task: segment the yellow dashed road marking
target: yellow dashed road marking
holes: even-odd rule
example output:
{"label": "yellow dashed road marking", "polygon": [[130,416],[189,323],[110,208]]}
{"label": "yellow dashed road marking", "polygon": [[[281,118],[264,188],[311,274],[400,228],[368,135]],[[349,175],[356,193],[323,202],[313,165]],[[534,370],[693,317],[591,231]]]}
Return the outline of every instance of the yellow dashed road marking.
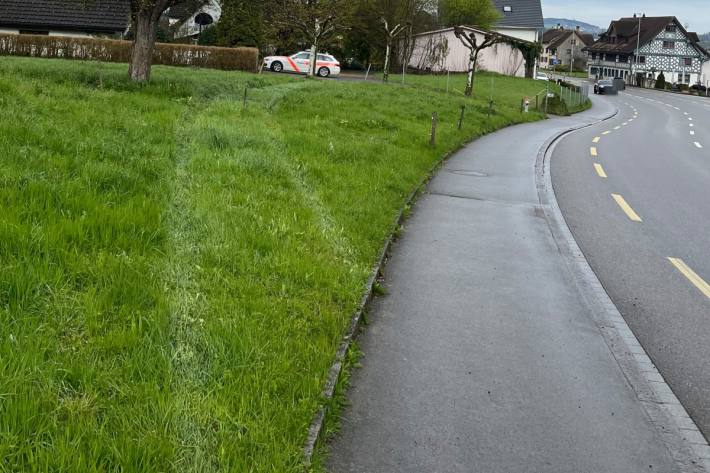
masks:
{"label": "yellow dashed road marking", "polygon": [[668,259],[676,268],[679,271],[702,293],[708,298],[710,298],[710,285],[705,281],[679,258],[675,258],[669,257]]}
{"label": "yellow dashed road marking", "polygon": [[594,167],[598,175],[602,178],[606,178],[608,177],[600,163],[594,163]]}
{"label": "yellow dashed road marking", "polygon": [[595,157],[598,156],[597,149],[596,147],[591,147],[590,150],[590,154]]}
{"label": "yellow dashed road marking", "polygon": [[642,220],[639,216],[631,207],[620,194],[612,194],[612,196],[617,203],[621,208],[630,220],[637,222],[642,222]]}
{"label": "yellow dashed road marking", "polygon": [[595,143],[598,143],[600,141],[600,137],[598,136],[596,137],[592,140],[594,144]]}

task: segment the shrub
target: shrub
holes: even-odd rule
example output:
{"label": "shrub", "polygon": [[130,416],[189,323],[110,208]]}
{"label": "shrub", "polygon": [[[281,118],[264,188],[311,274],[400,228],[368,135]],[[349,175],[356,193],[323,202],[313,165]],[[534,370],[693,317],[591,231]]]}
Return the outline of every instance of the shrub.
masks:
{"label": "shrub", "polygon": [[[132,43],[127,41],[93,38],[77,38],[58,36],[21,35],[0,35],[0,55],[85,60],[124,63],[129,61]],[[255,72],[258,68],[258,50],[254,48],[228,48],[175,44],[156,43],[153,60],[154,65],[189,66],[227,70],[238,70]]]}
{"label": "shrub", "polygon": [[200,33],[198,40],[198,44],[204,46],[213,46],[217,45],[218,36],[217,29],[216,25],[210,25]]}
{"label": "shrub", "polygon": [[666,81],[663,72],[661,72],[658,76],[655,83],[655,88],[658,89],[665,89],[666,87]]}

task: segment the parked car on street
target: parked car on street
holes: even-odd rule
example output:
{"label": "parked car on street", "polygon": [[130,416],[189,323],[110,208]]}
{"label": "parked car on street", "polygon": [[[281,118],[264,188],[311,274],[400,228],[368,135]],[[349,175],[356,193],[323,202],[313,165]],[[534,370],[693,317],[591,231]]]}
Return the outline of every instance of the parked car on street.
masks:
{"label": "parked car on street", "polygon": [[[264,58],[264,68],[276,72],[289,72],[303,74],[308,74],[310,65],[311,53],[307,51],[303,51],[290,56],[269,56]],[[320,77],[334,77],[339,75],[341,70],[339,61],[331,55],[320,53],[317,54],[316,69],[316,74]]]}
{"label": "parked car on street", "polygon": [[594,94],[612,94],[616,92],[612,81],[604,79],[605,80],[600,80],[594,84]]}
{"label": "parked car on street", "polygon": [[548,81],[550,80],[547,74],[541,72],[537,72],[534,79],[537,80]]}

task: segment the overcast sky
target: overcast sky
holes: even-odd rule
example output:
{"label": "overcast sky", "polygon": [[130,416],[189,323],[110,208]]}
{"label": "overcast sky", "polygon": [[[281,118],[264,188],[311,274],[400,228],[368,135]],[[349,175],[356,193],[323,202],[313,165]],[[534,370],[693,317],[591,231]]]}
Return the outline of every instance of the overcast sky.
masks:
{"label": "overcast sky", "polygon": [[710,32],[710,0],[684,0],[680,1],[660,0],[542,0],[543,8],[543,15],[548,18],[564,18],[582,21],[596,25],[604,29],[608,27],[610,21],[621,17],[632,16],[634,12],[639,13],[644,13],[648,16],[677,16],[682,24],[689,26],[690,31],[701,33]]}

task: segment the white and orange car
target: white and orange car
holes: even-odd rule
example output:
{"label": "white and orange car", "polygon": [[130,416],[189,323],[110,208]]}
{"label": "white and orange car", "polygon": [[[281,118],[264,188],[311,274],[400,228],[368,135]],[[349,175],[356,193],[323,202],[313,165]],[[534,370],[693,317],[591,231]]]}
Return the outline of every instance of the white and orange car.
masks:
{"label": "white and orange car", "polygon": [[[270,56],[264,58],[264,67],[274,72],[290,72],[303,74],[307,74],[309,70],[311,53],[307,51],[303,51],[290,56]],[[334,77],[339,75],[341,71],[340,64],[332,55],[321,53],[317,54],[316,73],[319,77]]]}

